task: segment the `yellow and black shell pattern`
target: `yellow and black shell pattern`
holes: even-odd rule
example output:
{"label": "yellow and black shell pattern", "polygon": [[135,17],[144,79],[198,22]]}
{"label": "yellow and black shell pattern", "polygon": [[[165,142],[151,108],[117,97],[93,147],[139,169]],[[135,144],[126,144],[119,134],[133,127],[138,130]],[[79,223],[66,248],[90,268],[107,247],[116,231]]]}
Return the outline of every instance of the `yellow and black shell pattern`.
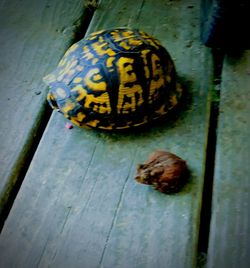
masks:
{"label": "yellow and black shell pattern", "polygon": [[163,116],[178,103],[182,93],[181,87],[177,86],[175,68],[172,60],[166,49],[161,45],[159,41],[150,35],[137,29],[117,28],[116,29],[106,30],[93,33],[71,46],[67,51],[59,63],[55,71],[45,77],[44,81],[49,85],[50,89],[47,98],[50,105],[78,126],[86,126],[109,130],[116,129],[124,129],[143,125],[153,120]]}

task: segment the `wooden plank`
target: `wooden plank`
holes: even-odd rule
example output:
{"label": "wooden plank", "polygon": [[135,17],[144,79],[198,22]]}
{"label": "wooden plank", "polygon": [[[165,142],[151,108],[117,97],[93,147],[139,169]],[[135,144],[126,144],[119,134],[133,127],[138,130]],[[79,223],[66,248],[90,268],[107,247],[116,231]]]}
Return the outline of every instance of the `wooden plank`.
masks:
{"label": "wooden plank", "polygon": [[[194,267],[196,262],[198,233],[208,124],[208,89],[211,79],[211,62],[206,50],[199,42],[199,6],[195,5],[195,1],[158,1],[156,5],[154,0],[126,1],[102,0],[88,31],[121,26],[136,26],[158,37],[167,48],[175,61],[178,73],[187,88],[190,101],[186,108],[168,123],[148,128],[148,131],[122,134],[106,133],[75,128],[69,131],[63,127],[65,120],[59,113],[53,115],[39,146],[18,196],[0,237],[0,266],[13,267],[132,267]],[[150,152],[156,149],[167,149],[187,160],[191,173],[190,183],[177,195],[164,195],[147,186],[136,183],[134,179],[136,165],[144,161]],[[9,258],[13,254],[16,258]]]}
{"label": "wooden plank", "polygon": [[249,186],[250,162],[250,144],[249,140],[250,134],[250,93],[249,89],[250,81],[250,52],[246,50],[240,58],[227,57],[223,67],[221,97],[218,133],[218,138],[216,156],[215,175],[213,191],[212,215],[208,257],[208,267],[240,267],[244,268],[249,267],[250,259],[250,214],[249,210],[250,200],[250,190]]}
{"label": "wooden plank", "polygon": [[66,1],[57,0],[52,2],[24,0],[25,1],[1,1],[0,6],[0,75],[0,130],[0,200],[0,216],[3,207],[9,196],[10,191],[18,179],[21,171],[29,154],[34,138],[37,133],[38,128],[42,121],[45,110],[46,88],[41,79],[44,74],[53,69],[72,39],[77,26],[77,21],[82,15],[84,6],[82,0]]}

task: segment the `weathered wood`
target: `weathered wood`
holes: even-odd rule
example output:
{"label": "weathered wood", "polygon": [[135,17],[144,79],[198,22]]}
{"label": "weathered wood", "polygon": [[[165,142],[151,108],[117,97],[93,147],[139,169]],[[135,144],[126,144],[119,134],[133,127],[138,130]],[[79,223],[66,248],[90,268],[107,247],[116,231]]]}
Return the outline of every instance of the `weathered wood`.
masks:
{"label": "weathered wood", "polygon": [[25,0],[23,1],[1,1],[0,6],[0,105],[0,141],[0,216],[3,207],[7,200],[11,189],[18,179],[21,171],[24,166],[38,128],[41,123],[45,111],[46,87],[42,81],[42,77],[56,66],[57,62],[71,41],[79,19],[82,15],[84,6],[82,0],[68,1],[63,1],[59,0],[52,3],[45,1],[39,1]]}
{"label": "weathered wood", "polygon": [[[7,267],[135,267],[195,267],[198,233],[208,124],[208,90],[211,74],[211,64],[205,48],[199,44],[199,8],[194,1],[157,1],[157,6],[154,0],[126,1],[103,0],[95,14],[89,32],[103,28],[122,26],[136,26],[158,37],[167,48],[175,61],[178,73],[186,87],[191,103],[169,123],[164,122],[143,132],[120,134],[113,134],[75,128],[71,131],[64,128],[64,118],[58,114],[53,115],[39,146],[0,238],[0,266]],[[137,164],[143,162],[154,149],[167,149],[187,160],[191,173],[190,183],[177,195],[165,195],[147,186],[136,183],[133,178]]]}
{"label": "weathered wood", "polygon": [[250,54],[248,50],[239,58],[233,58],[227,57],[223,67],[221,97],[218,133],[218,138],[216,156],[215,175],[213,191],[213,198],[211,228],[209,244],[208,263],[208,267],[239,267],[244,268],[249,267],[250,259],[250,190],[249,185],[250,163],[250,143],[249,139],[250,135]]}

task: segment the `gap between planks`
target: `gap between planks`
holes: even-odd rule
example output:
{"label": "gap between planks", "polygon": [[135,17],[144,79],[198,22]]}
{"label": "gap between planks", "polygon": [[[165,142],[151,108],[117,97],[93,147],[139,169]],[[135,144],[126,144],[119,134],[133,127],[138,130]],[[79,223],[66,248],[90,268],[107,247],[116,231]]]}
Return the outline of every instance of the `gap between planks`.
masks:
{"label": "gap between planks", "polygon": [[33,134],[32,139],[28,139],[27,143],[24,146],[23,150],[27,150],[26,148],[28,147],[28,152],[24,154],[25,156],[22,162],[20,170],[18,172],[18,179],[11,189],[10,189],[8,194],[6,198],[5,197],[2,201],[3,205],[0,216],[0,234],[2,230],[2,229],[12,207],[14,202],[17,195],[28,170],[31,162],[36,151],[45,129],[50,118],[52,113],[51,109],[48,105],[46,103],[42,113],[41,114],[39,122],[40,122]]}
{"label": "gap between planks", "polygon": [[212,211],[211,211],[213,191],[213,186],[215,163],[215,158],[217,139],[217,133],[219,112],[220,100],[220,94],[221,80],[222,70],[224,58],[224,52],[219,49],[210,49],[213,56],[213,84],[210,92],[211,96],[210,109],[209,125],[207,143],[207,147],[205,165],[204,185],[203,187],[202,204],[200,218],[200,225],[199,236],[198,249],[199,253],[198,258],[198,267],[203,267],[206,260],[206,255],[208,250],[209,238],[211,215]]}
{"label": "gap between planks", "polygon": [[[40,122],[33,134],[32,140],[28,140],[28,144],[24,146],[24,150],[28,146],[28,152],[22,161],[22,166],[18,172],[18,179],[14,186],[10,189],[8,194],[6,200],[3,200],[3,206],[2,210],[0,214],[0,235],[3,228],[5,221],[7,218],[14,203],[16,197],[21,187],[23,181],[25,177],[33,158],[44,132],[52,114],[52,110],[46,102],[43,112],[41,114],[39,122]],[[70,45],[78,41],[84,37],[88,29],[88,27],[91,21],[99,2],[98,0],[88,0],[85,4],[85,9],[83,9],[82,15],[75,23],[76,26],[72,40],[70,41]]]}

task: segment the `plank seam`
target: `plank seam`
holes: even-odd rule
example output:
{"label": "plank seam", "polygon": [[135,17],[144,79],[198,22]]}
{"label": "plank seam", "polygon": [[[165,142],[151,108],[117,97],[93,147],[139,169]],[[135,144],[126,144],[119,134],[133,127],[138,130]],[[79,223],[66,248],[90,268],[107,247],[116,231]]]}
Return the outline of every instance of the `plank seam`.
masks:
{"label": "plank seam", "polygon": [[[93,161],[94,157],[97,147],[97,146],[99,142],[96,143],[89,161],[88,166],[85,173],[84,172],[82,183],[81,183],[82,185],[88,173],[89,169],[90,166]],[[68,207],[68,211],[61,229],[59,235],[62,235],[64,231],[64,229],[70,216],[71,210],[72,212],[72,207]],[[84,208],[83,206],[83,211],[85,210],[90,200],[95,187],[96,181],[90,192],[86,203],[85,204]],[[56,250],[53,255],[52,259],[52,263],[54,261],[58,253],[58,251]],[[81,191],[81,187],[79,187],[79,191],[77,195],[75,196],[78,196],[79,195]],[[57,201],[58,203],[58,198]]]}
{"label": "plank seam", "polygon": [[14,203],[16,197],[28,170],[40,141],[44,132],[48,122],[51,116],[52,112],[47,103],[45,102],[43,111],[42,111],[41,115],[37,120],[39,123],[33,130],[29,135],[30,136],[27,140],[19,157],[16,162],[10,178],[9,182],[6,187],[4,196],[1,201],[0,222],[0,234],[7,218]]}
{"label": "plank seam", "polygon": [[73,207],[67,207],[68,210],[64,221],[62,227],[60,231],[60,233],[61,235],[65,227],[67,221],[71,212],[72,208]]}
{"label": "plank seam", "polygon": [[207,145],[205,165],[204,181],[202,197],[202,202],[200,218],[199,240],[198,243],[198,251],[202,254],[207,255],[209,235],[211,216],[213,188],[214,173],[215,163],[215,158],[217,139],[217,133],[219,112],[220,98],[220,94],[221,78],[224,56],[224,51],[217,49],[211,51],[213,58],[213,83],[211,91],[211,98],[209,120],[208,128]]}
{"label": "plank seam", "polygon": [[143,0],[141,4],[140,8],[137,15],[136,20],[137,22],[139,20],[141,13],[145,3],[145,0]]}
{"label": "plank seam", "polygon": [[121,204],[121,203],[123,199],[124,194],[126,186],[130,177],[131,173],[133,170],[134,165],[137,153],[137,149],[136,149],[133,160],[131,162],[129,169],[129,171],[122,189],[119,199],[114,215],[109,231],[107,236],[103,250],[101,256],[99,263],[100,267],[104,267],[102,265],[104,257],[107,247],[108,244],[111,236],[112,231],[114,227]]}
{"label": "plank seam", "polygon": [[40,256],[37,264],[36,267],[40,267],[41,265],[41,261],[42,259],[48,244],[49,238],[48,236],[45,243],[45,244],[42,250],[42,252]]}
{"label": "plank seam", "polygon": [[[80,194],[82,186],[84,182],[84,180],[85,180],[89,170],[92,162],[93,162],[94,156],[96,152],[98,144],[99,144],[99,142],[98,140],[95,144],[94,149],[93,147],[93,151],[92,153],[87,167],[85,172],[83,176],[83,179],[81,183],[81,187],[79,187],[79,191],[78,194]],[[91,190],[90,197],[92,193],[92,192]]]}

